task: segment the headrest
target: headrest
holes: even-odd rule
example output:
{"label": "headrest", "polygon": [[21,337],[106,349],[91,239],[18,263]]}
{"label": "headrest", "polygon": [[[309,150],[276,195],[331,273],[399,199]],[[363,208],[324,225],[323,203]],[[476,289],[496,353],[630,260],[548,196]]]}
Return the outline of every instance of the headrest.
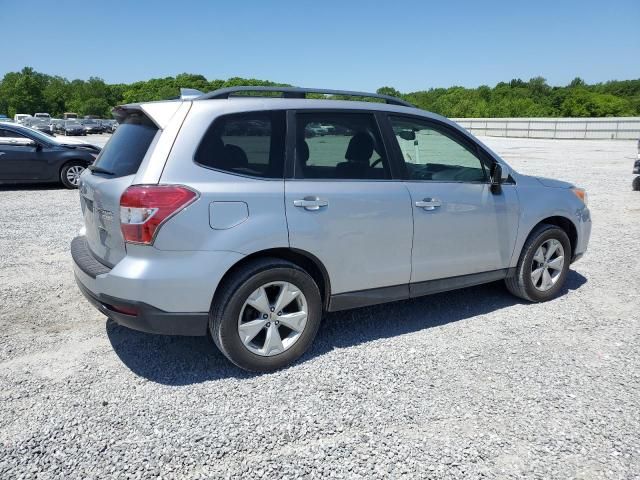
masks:
{"label": "headrest", "polygon": [[367,132],[359,132],[354,135],[350,141],[345,155],[345,159],[352,161],[363,163],[366,162],[368,163],[373,153],[374,145],[372,137]]}
{"label": "headrest", "polygon": [[298,161],[304,165],[308,162],[310,153],[308,144],[307,144],[306,140],[302,139],[297,142],[296,150],[297,156]]}

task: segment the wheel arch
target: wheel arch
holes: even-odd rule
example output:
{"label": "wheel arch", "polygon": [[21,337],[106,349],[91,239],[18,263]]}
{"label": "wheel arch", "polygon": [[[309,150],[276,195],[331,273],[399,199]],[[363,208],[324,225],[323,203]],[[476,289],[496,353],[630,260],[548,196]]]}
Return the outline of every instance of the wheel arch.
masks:
{"label": "wheel arch", "polygon": [[570,218],[563,216],[557,215],[544,218],[537,223],[528,231],[527,239],[530,237],[532,232],[541,224],[548,224],[556,226],[562,229],[566,233],[569,238],[573,257],[576,250],[578,239],[578,231],[576,226]]}
{"label": "wheel arch", "polygon": [[305,270],[314,280],[318,286],[321,296],[323,308],[327,309],[331,291],[330,279],[327,270],[321,261],[314,255],[306,251],[293,248],[271,248],[252,253],[242,258],[228,269],[223,276],[218,284],[214,298],[222,285],[239,269],[245,265],[261,258],[276,258],[290,262]]}
{"label": "wheel arch", "polygon": [[80,163],[86,166],[91,165],[92,162],[86,159],[80,158],[82,157],[69,157],[61,161],[58,170],[58,175],[60,175],[65,167],[66,166],[72,163]]}

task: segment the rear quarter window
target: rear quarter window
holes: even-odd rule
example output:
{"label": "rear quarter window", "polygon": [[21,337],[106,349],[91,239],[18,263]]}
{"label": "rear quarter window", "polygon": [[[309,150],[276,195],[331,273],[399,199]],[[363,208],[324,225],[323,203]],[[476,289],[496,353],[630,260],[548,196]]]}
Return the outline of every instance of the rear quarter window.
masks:
{"label": "rear quarter window", "polygon": [[195,162],[205,167],[236,174],[262,178],[283,178],[285,134],[285,111],[263,111],[224,115],[216,119],[207,131],[198,147],[194,158]]}
{"label": "rear quarter window", "polygon": [[133,114],[128,116],[115,132],[96,160],[95,165],[114,174],[113,177],[120,177],[135,174],[138,170],[143,159],[159,128],[152,121],[142,114]]}

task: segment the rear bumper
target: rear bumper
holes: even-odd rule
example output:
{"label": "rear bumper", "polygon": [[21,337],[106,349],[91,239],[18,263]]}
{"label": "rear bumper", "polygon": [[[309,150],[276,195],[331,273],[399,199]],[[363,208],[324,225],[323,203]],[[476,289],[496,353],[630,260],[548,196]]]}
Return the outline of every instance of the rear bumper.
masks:
{"label": "rear bumper", "polygon": [[[80,290],[91,304],[106,316],[120,325],[143,332],[167,335],[198,336],[203,336],[207,334],[208,318],[208,313],[181,313],[165,312],[145,303],[116,298],[101,294],[97,295],[89,291],[76,276],[76,281]],[[135,314],[126,314],[122,311],[135,312]]]}
{"label": "rear bumper", "polygon": [[71,249],[75,277],[81,291],[98,310],[121,325],[145,332],[174,335],[206,335],[208,326],[208,314],[214,293],[222,276],[243,255],[233,252],[217,252],[199,251],[187,252],[161,251],[153,247],[132,245],[127,247],[127,255],[112,268],[104,265],[95,258],[83,236],[72,240]]}

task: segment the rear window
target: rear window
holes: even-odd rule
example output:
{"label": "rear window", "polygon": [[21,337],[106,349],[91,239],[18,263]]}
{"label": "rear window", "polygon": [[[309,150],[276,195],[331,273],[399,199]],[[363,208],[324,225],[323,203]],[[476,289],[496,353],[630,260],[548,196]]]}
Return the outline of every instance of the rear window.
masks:
{"label": "rear window", "polygon": [[131,114],[119,126],[96,160],[95,165],[113,173],[113,177],[121,177],[136,173],[152,141],[158,130],[157,126],[145,116],[140,114]]}

